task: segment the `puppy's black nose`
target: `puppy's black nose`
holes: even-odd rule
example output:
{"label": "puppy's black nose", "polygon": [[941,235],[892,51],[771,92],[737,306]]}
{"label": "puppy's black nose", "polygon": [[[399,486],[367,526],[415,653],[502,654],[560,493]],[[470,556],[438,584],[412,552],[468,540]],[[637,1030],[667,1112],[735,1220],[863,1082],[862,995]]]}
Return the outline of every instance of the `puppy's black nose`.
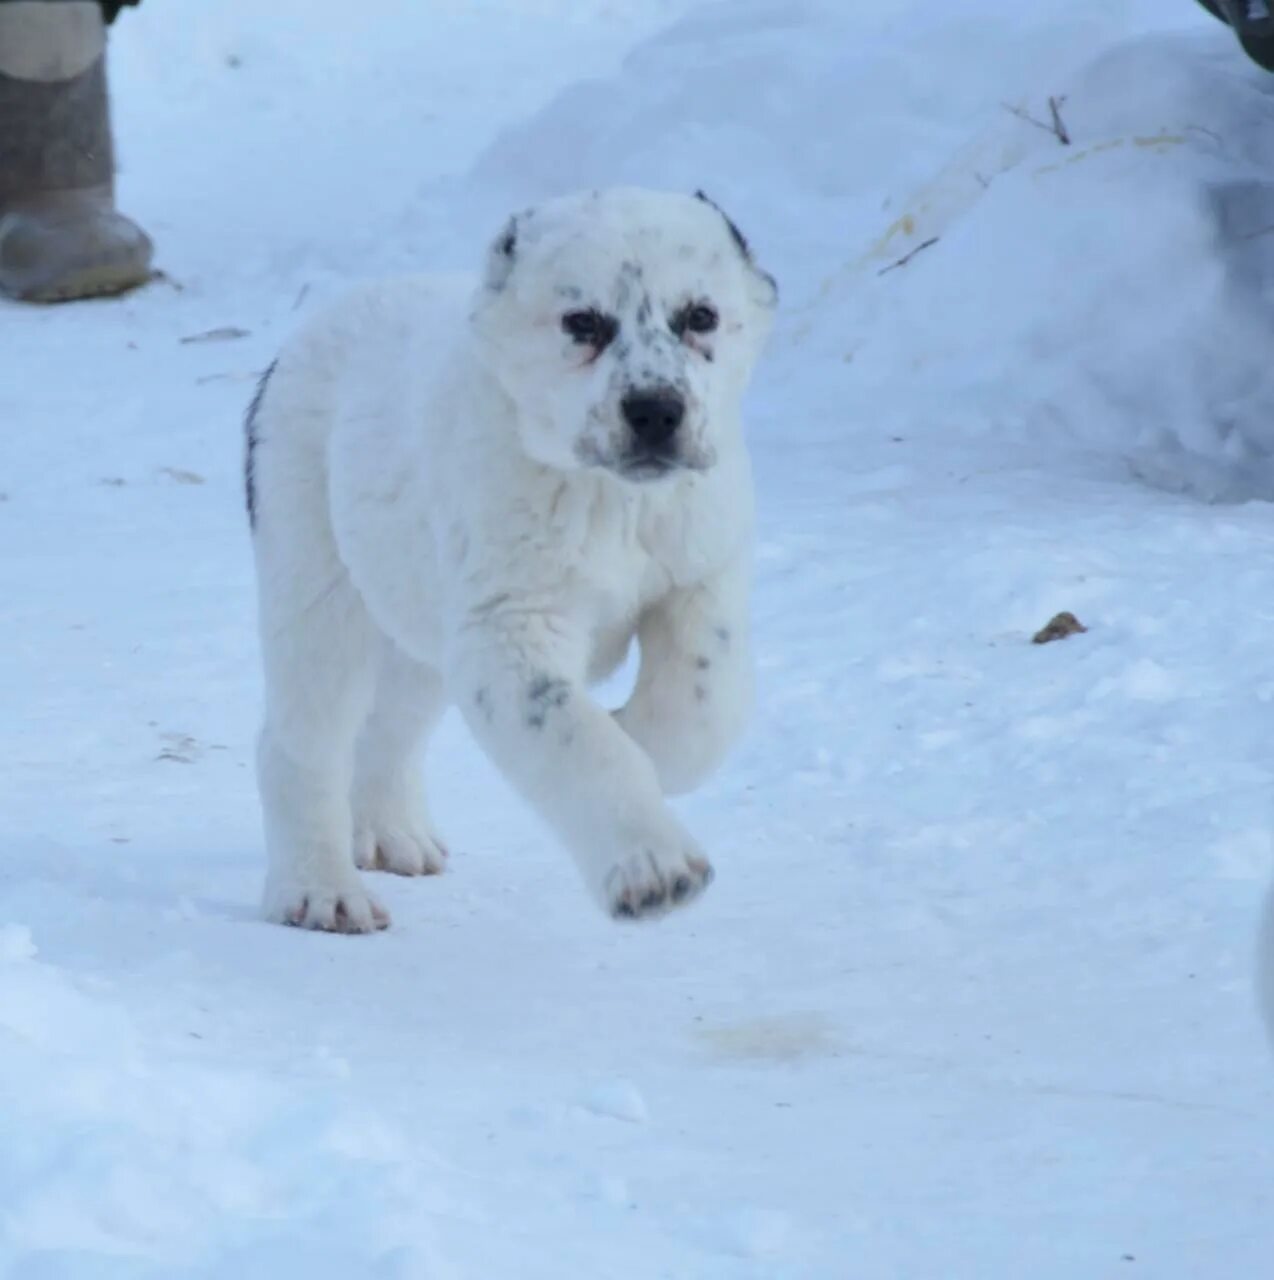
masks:
{"label": "puppy's black nose", "polygon": [[629,392],[621,401],[621,411],[636,440],[647,447],[656,447],[667,443],[681,424],[685,415],[685,403],[683,397],[669,386],[655,389]]}

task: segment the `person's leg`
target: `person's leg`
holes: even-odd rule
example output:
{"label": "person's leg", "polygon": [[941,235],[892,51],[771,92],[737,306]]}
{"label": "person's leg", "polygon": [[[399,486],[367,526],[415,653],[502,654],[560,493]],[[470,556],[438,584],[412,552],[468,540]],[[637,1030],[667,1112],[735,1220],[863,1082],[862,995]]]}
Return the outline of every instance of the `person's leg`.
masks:
{"label": "person's leg", "polygon": [[22,300],[55,301],[122,292],[149,279],[152,244],[144,232],[114,209],[114,169],[105,66],[105,21],[99,0],[0,0],[0,291]]}

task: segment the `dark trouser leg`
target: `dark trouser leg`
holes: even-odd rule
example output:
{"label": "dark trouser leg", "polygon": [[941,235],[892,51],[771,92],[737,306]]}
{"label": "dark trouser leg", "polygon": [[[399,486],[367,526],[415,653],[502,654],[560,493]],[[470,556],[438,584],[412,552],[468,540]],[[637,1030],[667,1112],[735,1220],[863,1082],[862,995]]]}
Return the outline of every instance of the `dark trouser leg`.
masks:
{"label": "dark trouser leg", "polygon": [[1200,0],[1201,4],[1215,16],[1233,28],[1243,49],[1251,59],[1266,70],[1274,70],[1274,0],[1258,3],[1253,0]]}
{"label": "dark trouser leg", "polygon": [[97,0],[0,0],[0,291],[24,300],[54,301],[121,292],[149,279],[152,245],[145,233],[114,209],[114,160],[109,120],[105,60],[105,23]]}

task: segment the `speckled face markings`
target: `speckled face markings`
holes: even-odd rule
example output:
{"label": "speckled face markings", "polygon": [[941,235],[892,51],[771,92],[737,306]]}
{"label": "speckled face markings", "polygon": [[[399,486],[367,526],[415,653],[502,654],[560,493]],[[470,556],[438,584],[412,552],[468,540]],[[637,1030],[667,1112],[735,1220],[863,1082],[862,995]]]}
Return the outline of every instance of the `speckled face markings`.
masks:
{"label": "speckled face markings", "polygon": [[[716,334],[686,320],[688,315],[708,316],[715,332],[719,304],[712,299],[733,271],[733,250],[669,236],[657,229],[642,229],[614,265],[609,289],[582,289],[570,305],[586,306],[614,321],[616,334],[593,364],[607,376],[605,397],[597,411],[589,410],[587,435],[574,450],[577,461],[613,467],[612,459],[631,459],[643,474],[663,474],[672,469],[704,470],[715,462],[716,452],[709,439],[710,387],[705,384],[716,354],[713,349]],[[652,466],[646,458],[650,448],[638,440],[622,406],[643,398],[684,405],[684,419],[672,438],[660,444],[658,465]]]}
{"label": "speckled face markings", "polygon": [[641,481],[676,471],[705,471],[715,463],[727,438],[737,431],[737,402],[765,327],[770,301],[758,287],[758,273],[720,210],[688,197],[622,190],[579,194],[516,216],[496,246],[488,283],[489,312],[478,317],[499,353],[501,379],[512,398],[525,408],[523,434],[532,457],[554,466],[607,469]]}
{"label": "speckled face markings", "polygon": [[626,260],[619,267],[616,289],[616,309],[622,314],[628,313],[633,306],[635,299],[644,299],[643,269],[636,261]]}
{"label": "speckled face markings", "polygon": [[638,336],[643,339],[648,339],[650,335],[654,309],[648,294],[644,294],[637,309],[635,317],[636,327]]}

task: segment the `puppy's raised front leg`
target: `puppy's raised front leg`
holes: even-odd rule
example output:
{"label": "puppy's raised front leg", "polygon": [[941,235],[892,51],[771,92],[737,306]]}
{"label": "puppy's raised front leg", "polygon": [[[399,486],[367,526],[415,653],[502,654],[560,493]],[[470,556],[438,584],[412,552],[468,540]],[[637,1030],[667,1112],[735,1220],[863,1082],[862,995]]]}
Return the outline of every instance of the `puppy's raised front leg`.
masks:
{"label": "puppy's raised front leg", "polygon": [[752,705],[753,675],[748,612],[749,579],[745,563],[739,562],[717,577],[691,588],[675,591],[651,608],[640,622],[638,634],[641,656],[638,680],[628,703],[615,713],[617,721],[651,758],[665,794],[679,794],[695,787],[716,768],[742,732]]}
{"label": "puppy's raised front leg", "polygon": [[606,910],[620,919],[657,915],[691,900],[709,883],[713,872],[707,859],[664,802],[651,760],[588,695],[583,684],[583,645],[563,641],[564,631],[538,613],[534,618],[474,621],[456,640],[447,682],[473,733],[492,760],[567,844],[590,888]]}

